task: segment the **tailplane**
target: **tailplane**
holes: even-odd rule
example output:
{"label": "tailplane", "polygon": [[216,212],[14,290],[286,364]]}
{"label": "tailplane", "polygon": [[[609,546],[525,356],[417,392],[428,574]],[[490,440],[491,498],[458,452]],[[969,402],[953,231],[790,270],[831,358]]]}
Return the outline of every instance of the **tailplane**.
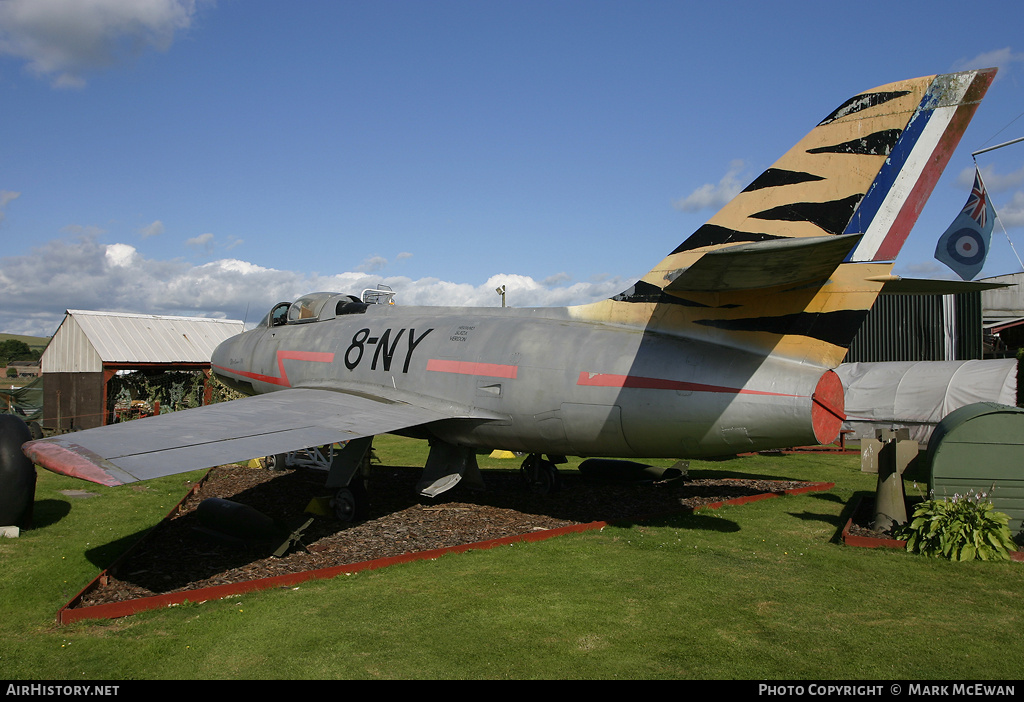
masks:
{"label": "tailplane", "polygon": [[575,309],[579,316],[635,324],[832,367],[838,364],[886,280],[899,251],[996,73],[996,68],[904,80],[861,93],[842,104],[774,164],[627,291],[609,300]]}

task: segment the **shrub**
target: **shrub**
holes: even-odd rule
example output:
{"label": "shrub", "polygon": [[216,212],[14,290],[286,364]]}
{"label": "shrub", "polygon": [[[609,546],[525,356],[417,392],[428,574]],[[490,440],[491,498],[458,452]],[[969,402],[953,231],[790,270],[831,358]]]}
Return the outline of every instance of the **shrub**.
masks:
{"label": "shrub", "polygon": [[959,561],[976,560],[1008,560],[1015,547],[1008,525],[1009,517],[1004,513],[996,511],[985,493],[976,494],[972,491],[966,495],[955,495],[949,499],[938,500],[933,497],[919,504],[914,511],[910,522],[895,529],[894,534],[899,538],[907,539],[907,551]]}

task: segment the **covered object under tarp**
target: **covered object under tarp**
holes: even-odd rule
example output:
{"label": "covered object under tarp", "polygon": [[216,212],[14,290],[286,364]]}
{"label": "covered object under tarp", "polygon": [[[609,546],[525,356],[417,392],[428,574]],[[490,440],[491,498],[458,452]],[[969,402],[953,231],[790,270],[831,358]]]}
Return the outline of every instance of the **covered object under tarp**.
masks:
{"label": "covered object under tarp", "polygon": [[27,422],[32,421],[39,421],[42,417],[43,395],[43,381],[41,377],[37,377],[27,385],[19,388],[13,387],[9,389],[0,389],[0,412],[15,414]]}
{"label": "covered object under tarp", "polygon": [[1016,406],[1016,359],[991,360],[886,362],[841,364],[836,370],[845,388],[845,410],[847,417],[842,429],[852,431],[851,439],[874,438],[877,429],[909,428],[911,438],[925,445],[936,425],[953,410],[976,402],[992,402]]}

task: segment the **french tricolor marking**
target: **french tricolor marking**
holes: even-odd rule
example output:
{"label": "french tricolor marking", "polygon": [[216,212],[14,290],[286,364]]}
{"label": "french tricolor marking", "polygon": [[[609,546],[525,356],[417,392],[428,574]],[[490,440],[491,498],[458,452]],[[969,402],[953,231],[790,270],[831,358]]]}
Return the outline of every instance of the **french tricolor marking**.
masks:
{"label": "french tricolor marking", "polygon": [[[966,127],[967,119],[956,119],[962,110],[973,112],[976,104],[961,104],[976,79],[990,82],[992,75],[982,72],[955,75],[951,79],[934,81],[924,96],[915,114],[899,139],[844,233],[857,233],[868,220],[861,242],[848,257],[849,261],[881,261],[895,258]],[[944,105],[934,106],[937,99],[943,100]]]}

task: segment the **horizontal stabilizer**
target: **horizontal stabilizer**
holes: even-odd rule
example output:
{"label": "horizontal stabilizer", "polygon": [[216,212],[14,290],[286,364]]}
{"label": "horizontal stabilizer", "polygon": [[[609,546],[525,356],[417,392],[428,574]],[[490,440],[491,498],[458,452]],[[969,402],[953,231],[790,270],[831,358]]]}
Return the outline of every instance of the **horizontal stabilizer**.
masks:
{"label": "horizontal stabilizer", "polygon": [[888,276],[884,281],[884,286],[880,293],[888,295],[907,294],[955,294],[973,292],[1003,288],[1012,286],[1012,284],[975,281],[912,279],[895,276]]}
{"label": "horizontal stabilizer", "polygon": [[706,253],[665,287],[664,291],[679,293],[694,291],[711,292],[749,290],[785,285],[789,286],[827,279],[844,260],[861,238],[860,234],[784,239],[775,239],[732,246]]}

